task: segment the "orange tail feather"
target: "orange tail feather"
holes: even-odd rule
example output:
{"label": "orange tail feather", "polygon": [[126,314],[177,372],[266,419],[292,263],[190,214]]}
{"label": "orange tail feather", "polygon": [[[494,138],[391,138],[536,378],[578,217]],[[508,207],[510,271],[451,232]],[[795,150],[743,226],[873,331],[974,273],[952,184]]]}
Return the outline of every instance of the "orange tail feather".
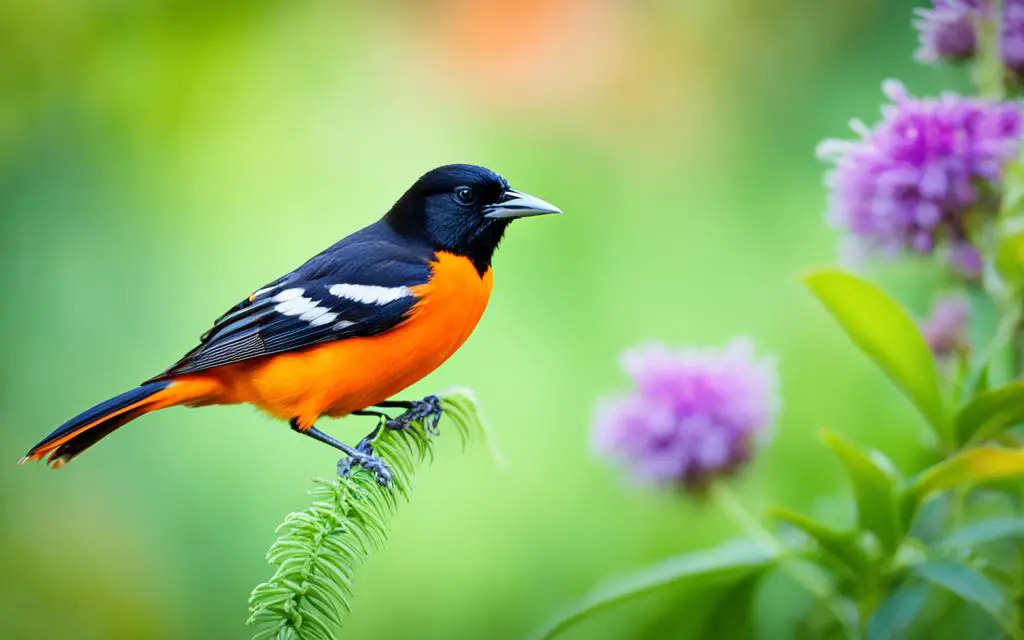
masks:
{"label": "orange tail feather", "polygon": [[47,463],[54,468],[59,468],[116,429],[149,412],[176,405],[200,402],[210,390],[210,386],[194,379],[180,379],[149,382],[97,405],[64,423],[31,449],[20,462],[31,460],[40,461],[49,456]]}

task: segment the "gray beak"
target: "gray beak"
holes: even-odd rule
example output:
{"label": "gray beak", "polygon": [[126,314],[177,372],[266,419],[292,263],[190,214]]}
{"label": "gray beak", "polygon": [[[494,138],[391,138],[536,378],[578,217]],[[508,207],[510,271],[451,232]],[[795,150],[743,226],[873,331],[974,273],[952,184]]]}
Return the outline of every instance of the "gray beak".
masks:
{"label": "gray beak", "polygon": [[499,219],[510,219],[549,214],[561,214],[561,210],[553,205],[533,196],[524,193],[509,189],[505,193],[499,202],[484,208],[484,217]]}

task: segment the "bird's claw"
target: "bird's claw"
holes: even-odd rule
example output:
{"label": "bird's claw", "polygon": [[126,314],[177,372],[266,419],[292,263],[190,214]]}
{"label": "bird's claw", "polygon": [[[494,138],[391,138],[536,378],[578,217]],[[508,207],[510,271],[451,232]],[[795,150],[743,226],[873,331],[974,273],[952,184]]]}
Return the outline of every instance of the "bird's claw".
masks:
{"label": "bird's claw", "polygon": [[380,486],[385,487],[390,485],[392,478],[392,474],[386,463],[373,455],[373,448],[365,438],[357,447],[358,455],[347,456],[339,460],[337,467],[338,476],[348,478],[354,466],[359,466],[372,473]]}
{"label": "bird's claw", "polygon": [[412,404],[410,408],[396,418],[384,420],[355,447],[355,455],[346,456],[338,462],[338,476],[348,477],[354,466],[358,465],[373,473],[381,486],[388,486],[392,479],[392,474],[386,463],[374,456],[373,443],[380,433],[382,427],[389,430],[407,430],[413,422],[420,422],[428,435],[435,436],[439,433],[439,423],[444,410],[439,396],[432,395]]}
{"label": "bird's claw", "polygon": [[430,395],[417,402],[402,414],[397,417],[386,422],[385,427],[391,430],[405,430],[414,422],[420,422],[423,426],[428,435],[435,436],[439,434],[439,423],[444,411],[440,398],[435,395]]}

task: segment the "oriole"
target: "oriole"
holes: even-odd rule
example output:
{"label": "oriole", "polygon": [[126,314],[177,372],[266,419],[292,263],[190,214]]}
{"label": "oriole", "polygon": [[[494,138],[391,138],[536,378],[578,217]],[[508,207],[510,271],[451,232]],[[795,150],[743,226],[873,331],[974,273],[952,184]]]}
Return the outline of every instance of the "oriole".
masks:
{"label": "oriole", "polygon": [[[439,367],[466,341],[483,314],[492,288],[491,258],[512,219],[562,212],[551,204],[511,188],[506,180],[483,166],[447,165],[426,173],[378,221],[346,237],[291,272],[254,291],[220,317],[200,339],[200,344],[167,370],[139,386],[95,406],[61,425],[28,452],[22,461],[47,459],[52,468],[60,467],[121,426],[147,413],[176,405],[197,406],[248,403],[291,424],[293,429],[344,451],[350,463],[364,465],[385,485],[391,476],[385,465],[372,455],[372,433],[355,448],[341,443],[315,427],[321,416],[340,417],[352,414],[377,416],[387,428],[403,428],[412,419],[438,420],[441,408],[436,396],[413,402],[388,400]],[[396,420],[371,407],[406,409]]]}

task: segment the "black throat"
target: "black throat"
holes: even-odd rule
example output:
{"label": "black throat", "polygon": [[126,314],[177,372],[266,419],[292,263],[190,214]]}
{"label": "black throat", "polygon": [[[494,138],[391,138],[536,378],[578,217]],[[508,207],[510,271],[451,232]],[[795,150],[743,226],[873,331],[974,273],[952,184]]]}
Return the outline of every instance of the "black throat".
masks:
{"label": "black throat", "polygon": [[481,277],[490,269],[494,253],[500,243],[511,220],[494,220],[480,230],[478,234],[461,247],[453,248],[453,252],[466,257],[471,261]]}
{"label": "black throat", "polygon": [[383,221],[401,236],[430,245],[435,251],[446,251],[470,260],[481,277],[490,269],[493,256],[511,220],[507,219],[477,219],[454,217],[436,218],[427,216],[422,205],[402,199],[384,217]]}

